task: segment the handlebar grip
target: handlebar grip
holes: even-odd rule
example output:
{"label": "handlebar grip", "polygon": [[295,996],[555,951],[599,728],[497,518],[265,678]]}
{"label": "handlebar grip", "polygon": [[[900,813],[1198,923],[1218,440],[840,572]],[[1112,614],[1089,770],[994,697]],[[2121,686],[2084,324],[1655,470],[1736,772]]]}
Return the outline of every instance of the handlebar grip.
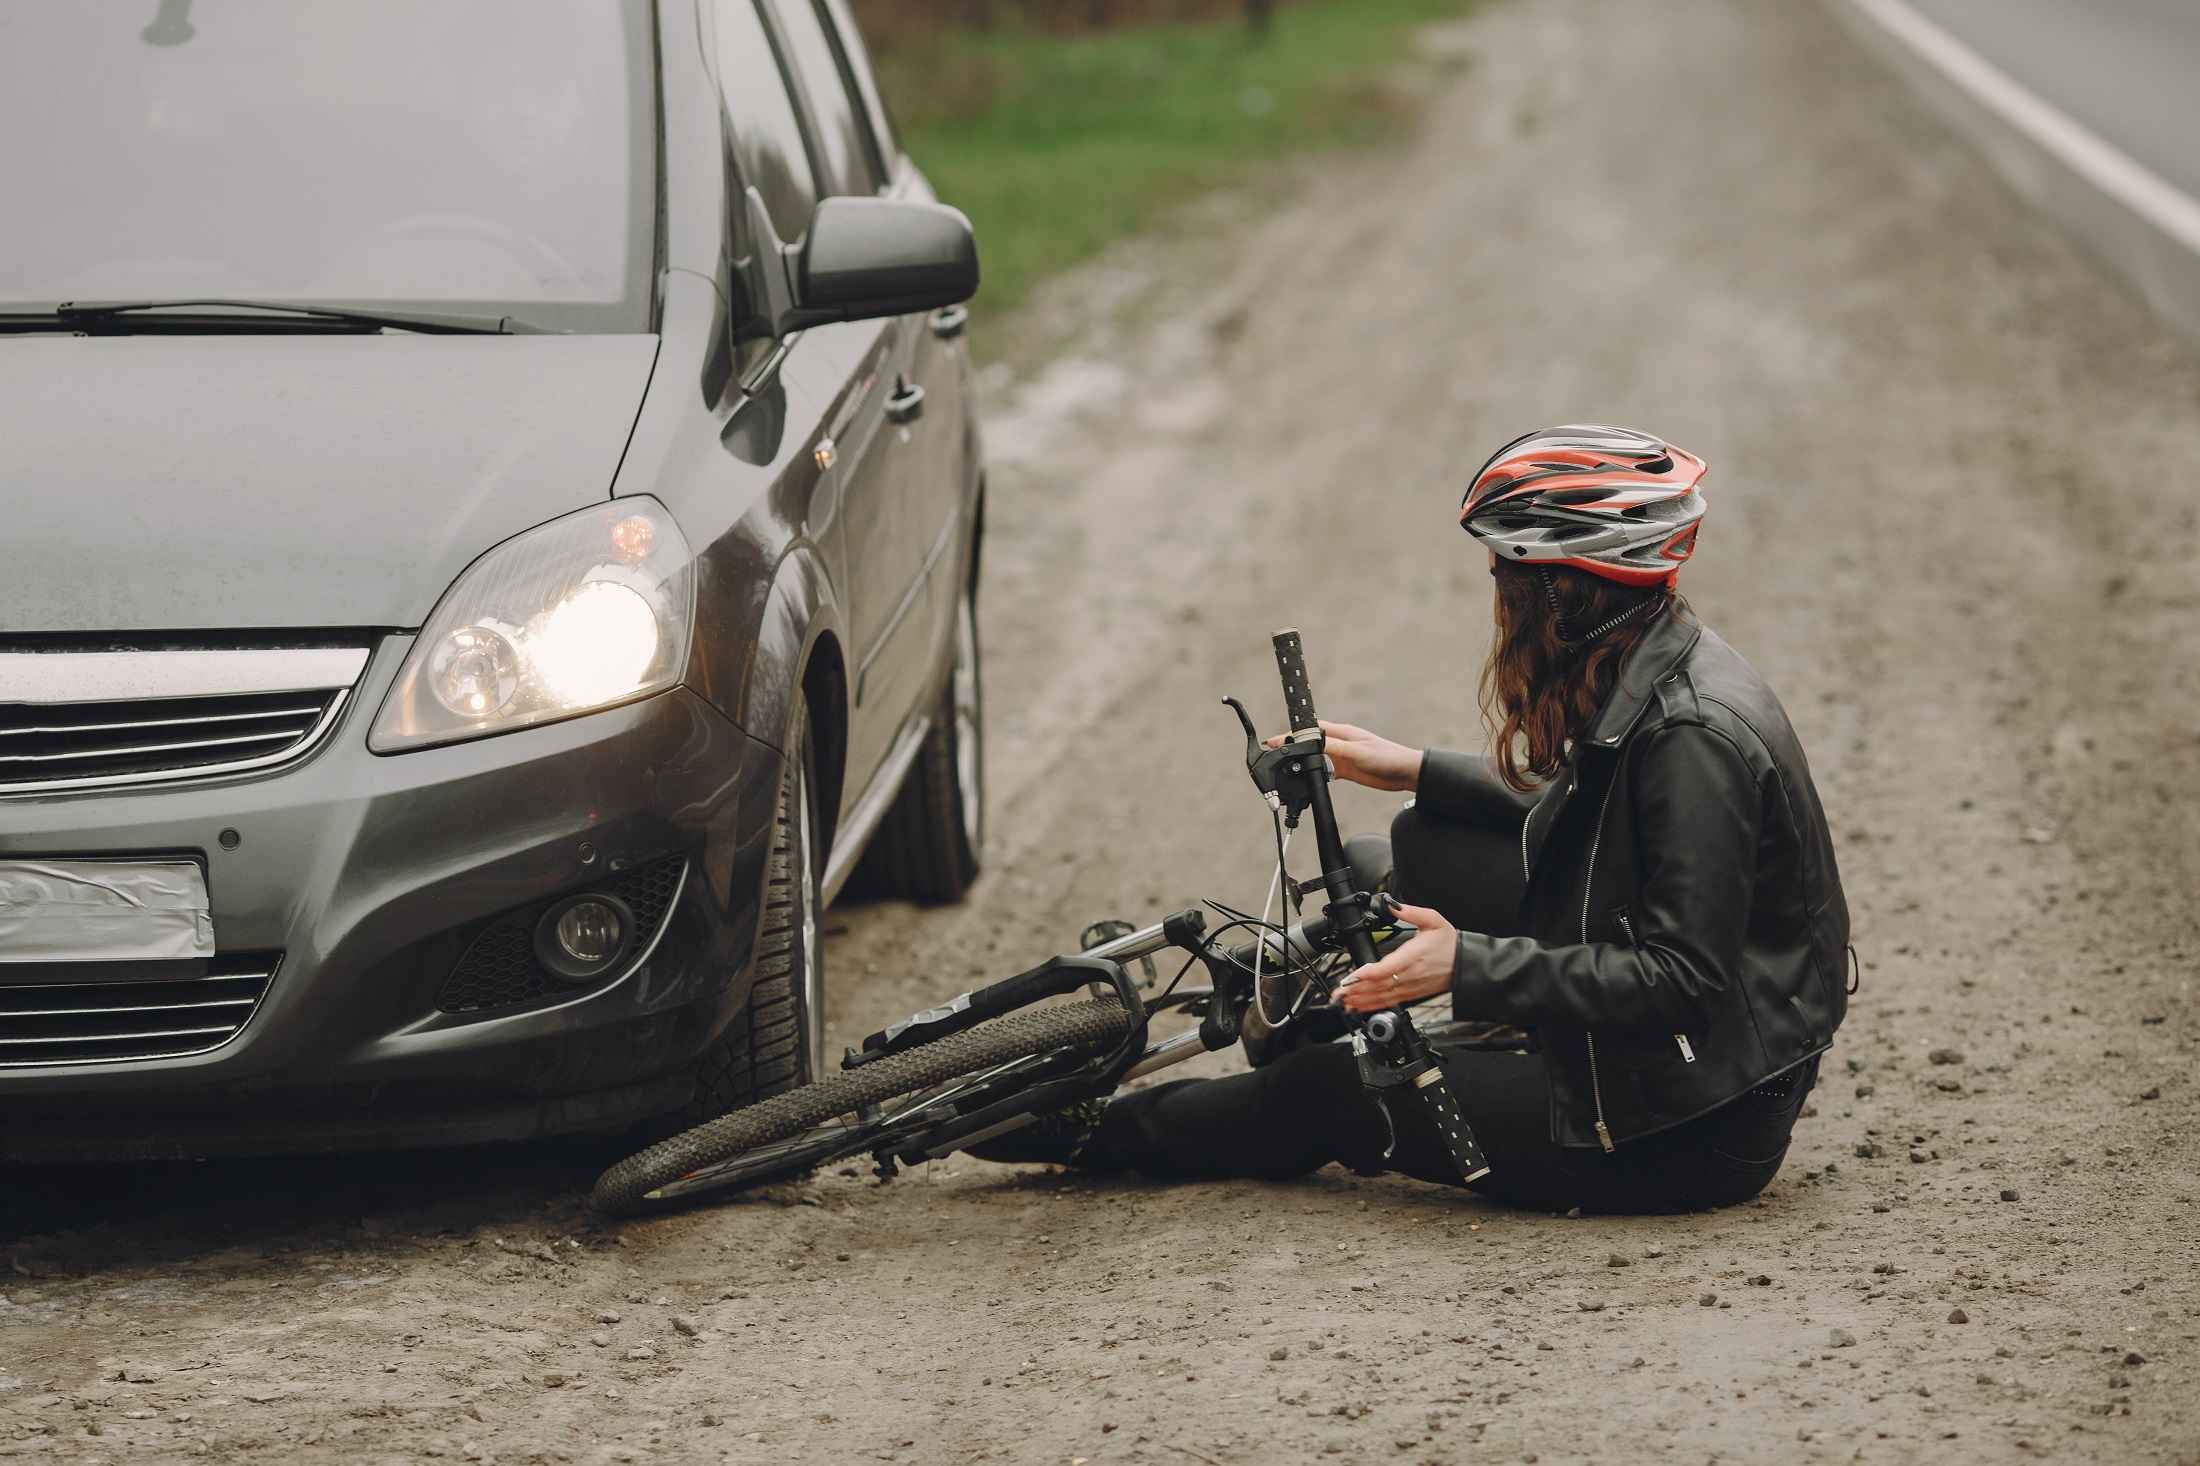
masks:
{"label": "handlebar grip", "polygon": [[1447,1146],[1463,1182],[1470,1183],[1488,1174],[1491,1167],[1461,1111],[1440,1066],[1436,1065],[1417,1078],[1415,1084],[1439,1136]]}
{"label": "handlebar grip", "polygon": [[1297,732],[1316,728],[1318,723],[1305,664],[1300,634],[1296,628],[1287,628],[1274,634],[1272,640],[1286,703],[1291,732]]}

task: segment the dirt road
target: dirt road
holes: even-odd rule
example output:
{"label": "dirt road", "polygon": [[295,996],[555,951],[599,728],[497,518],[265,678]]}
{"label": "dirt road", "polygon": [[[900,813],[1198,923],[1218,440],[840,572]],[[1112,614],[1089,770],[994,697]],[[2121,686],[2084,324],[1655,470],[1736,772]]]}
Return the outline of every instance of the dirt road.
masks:
{"label": "dirt road", "polygon": [[[986,607],[996,843],[977,897],[961,910],[846,909],[831,946],[836,1026],[845,1033],[1069,943],[1089,916],[1149,913],[1203,894],[1257,901],[1267,829],[1217,695],[1275,697],[1265,633],[1300,624],[1324,708],[1406,738],[1469,743],[1488,580],[1449,520],[1463,473],[1510,432],[1573,417],[1644,424],[1710,459],[1715,507],[1687,591],[1782,692],[1811,752],[1837,832],[1866,980],[1785,1174],[1754,1207],[1655,1222],[1511,1213],[1401,1180],[1165,1189],[956,1161],[881,1187],[862,1175],[646,1225],[600,1229],[581,1211],[559,1152],[12,1179],[0,1282],[0,1455],[69,1462],[198,1456],[259,1460],[1271,1462],[1323,1456],[1410,1461],[2200,1461],[2200,1181],[2195,1175],[2200,749],[2200,367],[2016,203],[1812,4],[1510,0],[1440,38],[1452,61],[1415,142],[1305,172],[1258,218],[1242,205],[1101,262],[1041,301],[998,391]],[[1046,369],[1054,320],[1087,324]],[[1345,812],[1372,825],[1393,802],[1365,797]]]}

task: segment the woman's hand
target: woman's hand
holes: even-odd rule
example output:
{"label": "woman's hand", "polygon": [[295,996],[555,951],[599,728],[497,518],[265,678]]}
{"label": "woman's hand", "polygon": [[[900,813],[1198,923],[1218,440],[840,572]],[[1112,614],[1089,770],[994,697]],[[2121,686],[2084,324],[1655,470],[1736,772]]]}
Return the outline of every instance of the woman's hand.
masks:
{"label": "woman's hand", "polygon": [[1457,953],[1457,930],[1434,909],[1398,904],[1398,917],[1417,928],[1416,934],[1377,962],[1355,969],[1336,988],[1333,999],[1335,1005],[1354,1012],[1377,1012],[1451,990]]}
{"label": "woman's hand", "polygon": [[[1335,777],[1382,792],[1410,792],[1416,790],[1424,751],[1410,748],[1351,724],[1321,720],[1319,726],[1324,735],[1325,749],[1335,767]],[[1268,738],[1266,746],[1273,748],[1283,744],[1284,734]]]}

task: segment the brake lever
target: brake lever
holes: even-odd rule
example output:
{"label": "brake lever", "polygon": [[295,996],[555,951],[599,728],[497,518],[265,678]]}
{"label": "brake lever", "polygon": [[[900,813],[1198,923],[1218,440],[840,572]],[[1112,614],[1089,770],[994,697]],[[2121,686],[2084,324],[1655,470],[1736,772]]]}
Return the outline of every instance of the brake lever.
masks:
{"label": "brake lever", "polygon": [[1246,763],[1249,776],[1271,807],[1283,812],[1288,823],[1295,827],[1299,813],[1311,802],[1311,774],[1316,766],[1326,768],[1325,739],[1317,729],[1293,735],[1276,748],[1265,746],[1245,706],[1233,696],[1221,700],[1235,712],[1246,736]]}
{"label": "brake lever", "polygon": [[1264,751],[1256,726],[1242,702],[1233,696],[1225,696],[1221,701],[1234,711],[1243,729],[1246,740],[1246,763],[1249,770],[1256,765]]}

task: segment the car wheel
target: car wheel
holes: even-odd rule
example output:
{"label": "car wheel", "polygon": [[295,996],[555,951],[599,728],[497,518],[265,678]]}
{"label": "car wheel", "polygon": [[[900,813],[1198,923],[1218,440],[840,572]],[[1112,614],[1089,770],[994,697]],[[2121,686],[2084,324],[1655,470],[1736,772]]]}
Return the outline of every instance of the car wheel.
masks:
{"label": "car wheel", "polygon": [[694,1097],[676,1119],[683,1129],[814,1080],[824,1071],[824,965],[818,925],[821,855],[817,840],[815,758],[806,710],[798,710],[779,789],[756,945],[757,976],[747,1006],[700,1061]]}
{"label": "car wheel", "polygon": [[941,692],[931,728],[895,802],[866,852],[867,886],[876,891],[932,903],[954,902],[966,892],[979,873],[984,835],[984,770],[983,701],[975,583],[968,585],[958,606],[952,670]]}

